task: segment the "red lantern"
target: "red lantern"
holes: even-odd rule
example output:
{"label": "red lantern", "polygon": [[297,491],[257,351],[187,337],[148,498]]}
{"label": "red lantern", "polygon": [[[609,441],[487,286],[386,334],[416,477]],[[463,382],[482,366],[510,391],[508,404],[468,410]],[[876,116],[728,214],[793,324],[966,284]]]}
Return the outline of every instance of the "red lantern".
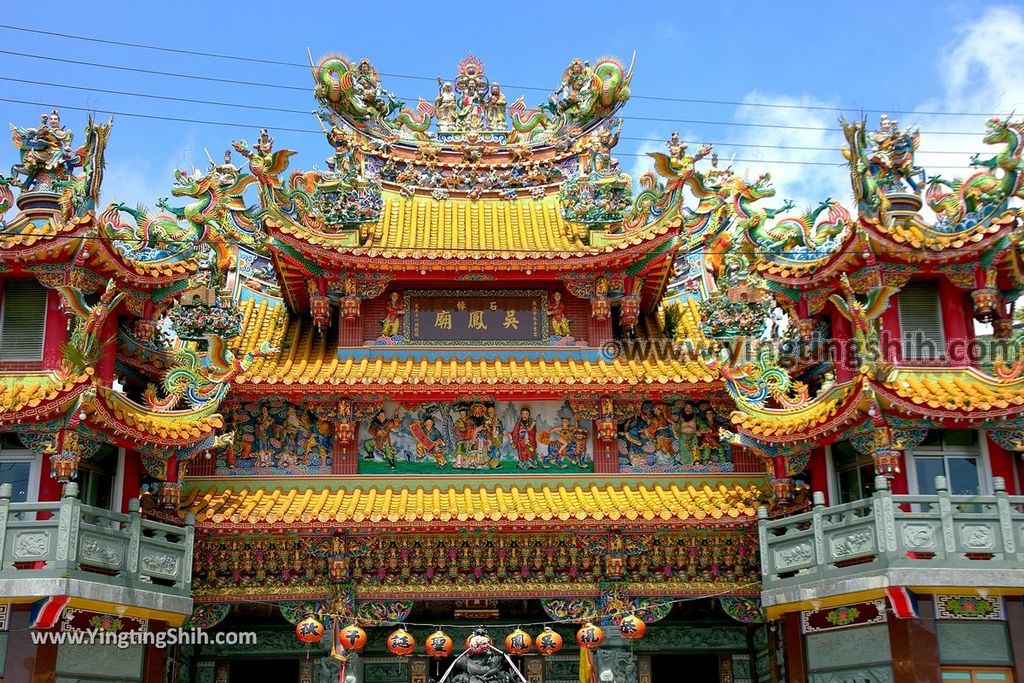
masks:
{"label": "red lantern", "polygon": [[309,644],[321,642],[324,632],[324,626],[320,621],[310,615],[298,623],[296,627],[296,636],[300,642]]}
{"label": "red lantern", "polygon": [[636,295],[627,295],[622,298],[621,303],[621,309],[620,322],[622,327],[628,329],[633,327],[638,321],[640,309],[640,297]]}
{"label": "red lantern", "polygon": [[592,312],[592,317],[598,321],[604,321],[609,319],[610,317],[611,308],[609,299],[605,296],[596,296],[591,300]]}
{"label": "red lantern", "polygon": [[627,615],[622,618],[619,623],[619,629],[622,636],[628,639],[637,639],[641,638],[645,635],[647,628],[646,623],[640,618],[634,615]]}
{"label": "red lantern", "polygon": [[602,643],[604,639],[603,629],[587,621],[577,632],[576,639],[579,646],[586,649],[593,649],[599,647]]}
{"label": "red lantern", "polygon": [[536,637],[536,649],[543,655],[550,655],[556,653],[562,648],[563,640],[560,634],[548,627],[544,627],[543,631]]}
{"label": "red lantern", "polygon": [[426,637],[425,646],[427,655],[431,657],[441,658],[448,657],[451,653],[454,645],[453,641],[447,634],[440,630],[438,630]]}
{"label": "red lantern", "polygon": [[530,635],[520,628],[517,628],[506,637],[505,642],[505,649],[513,654],[519,655],[524,654],[530,651],[532,644],[532,639]]}
{"label": "red lantern", "polygon": [[412,653],[415,647],[415,639],[404,628],[400,628],[388,635],[387,644],[387,648],[391,653],[402,656],[406,656]]}
{"label": "red lantern", "polygon": [[361,627],[353,623],[337,633],[338,644],[348,651],[359,651],[364,647],[367,641],[367,634]]}

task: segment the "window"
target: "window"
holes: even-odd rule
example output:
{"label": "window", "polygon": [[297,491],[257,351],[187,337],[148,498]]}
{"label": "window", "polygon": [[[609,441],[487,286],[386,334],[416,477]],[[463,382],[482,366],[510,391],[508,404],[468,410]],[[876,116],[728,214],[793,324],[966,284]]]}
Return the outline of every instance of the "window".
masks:
{"label": "window", "polygon": [[1011,668],[993,667],[942,667],[942,681],[961,681],[965,683],[1001,682],[1010,683],[1014,680]]}
{"label": "window", "polygon": [[909,360],[931,360],[945,357],[945,338],[943,330],[937,287],[935,282],[908,282],[897,295],[899,310],[903,358]]}
{"label": "window", "polygon": [[[0,438],[0,483],[12,483],[12,502],[16,503],[37,501],[40,478],[41,458],[29,450],[25,448],[16,435],[9,433],[1,433]],[[16,519],[26,519],[25,512],[15,514]]]}
{"label": "window", "polygon": [[0,361],[42,361],[47,305],[47,290],[35,279],[27,280],[16,279],[4,281],[2,309],[0,313]]}
{"label": "window", "polygon": [[981,455],[977,432],[973,430],[930,430],[925,440],[912,452],[918,494],[926,495],[935,493],[935,476],[946,476],[950,493],[954,495],[976,495],[981,493],[982,470]]}
{"label": "window", "polygon": [[869,455],[864,455],[857,451],[849,441],[843,441],[832,444],[831,448],[833,469],[835,476],[835,491],[839,503],[846,503],[870,497],[874,492],[874,478],[875,474],[873,458]]}
{"label": "window", "polygon": [[105,444],[99,448],[96,454],[80,463],[77,479],[79,487],[79,498],[83,504],[110,510],[114,504],[114,491],[118,460],[118,448]]}

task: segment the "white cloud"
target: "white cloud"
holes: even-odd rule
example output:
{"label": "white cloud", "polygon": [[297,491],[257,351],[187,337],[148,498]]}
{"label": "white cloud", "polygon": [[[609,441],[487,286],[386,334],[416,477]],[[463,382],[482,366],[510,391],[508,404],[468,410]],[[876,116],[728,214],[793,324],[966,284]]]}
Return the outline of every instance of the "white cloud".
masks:
{"label": "white cloud", "polygon": [[153,210],[158,197],[169,197],[175,169],[181,169],[190,172],[195,164],[205,168],[207,164],[197,161],[204,156],[200,150],[196,150],[195,135],[190,133],[182,144],[168,157],[162,162],[156,163],[151,159],[134,155],[119,157],[116,152],[116,148],[108,151],[102,189],[101,205],[104,206],[112,202],[122,202],[130,206],[142,204]]}
{"label": "white cloud", "polygon": [[[920,125],[923,140],[916,160],[929,175],[962,176],[970,174],[969,159],[972,153],[989,153],[981,141],[986,114],[1024,113],[1024,18],[1024,11],[1018,8],[996,7],[984,11],[975,21],[966,24],[953,43],[939,48],[940,95],[915,107],[915,115],[895,115],[901,126]],[[747,105],[737,108],[734,117],[737,122],[836,129],[832,132],[786,128],[750,128],[731,138],[740,143],[791,147],[824,147],[825,151],[736,147],[735,154],[741,158],[826,164],[816,165],[758,163],[736,164],[738,173],[747,167],[751,176],[770,170],[779,198],[793,199],[799,207],[815,205],[829,196],[841,200],[849,206],[852,202],[848,174],[839,150],[843,140],[836,126],[837,112],[824,110],[778,108],[749,105],[762,104],[843,107],[842,103],[819,100],[809,95],[769,94],[753,90],[744,98]],[[969,116],[934,115],[927,112],[968,112]],[[722,147],[723,159],[734,150]],[[877,126],[877,115],[869,121],[869,127]]]}
{"label": "white cloud", "polygon": [[[785,198],[794,201],[797,208],[816,206],[828,197],[848,202],[851,195],[848,177],[839,151],[841,136],[836,128],[836,112],[791,107],[835,106],[810,96],[774,95],[753,91],[744,98],[745,105],[736,110],[734,117],[737,122],[777,125],[786,128],[746,128],[736,139],[740,144],[766,146],[723,148],[720,153],[725,161],[727,156],[749,161],[734,162],[734,171],[753,178],[766,171],[771,172],[778,204]],[[756,104],[785,105],[780,107],[763,107]],[[773,206],[768,200],[764,206]]]}

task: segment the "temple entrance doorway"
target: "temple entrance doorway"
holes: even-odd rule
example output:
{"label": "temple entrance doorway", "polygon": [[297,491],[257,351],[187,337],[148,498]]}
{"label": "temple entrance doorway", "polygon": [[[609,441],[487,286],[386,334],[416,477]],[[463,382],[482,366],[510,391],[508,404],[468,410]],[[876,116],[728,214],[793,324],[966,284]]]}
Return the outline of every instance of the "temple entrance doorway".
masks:
{"label": "temple entrance doorway", "polygon": [[651,683],[676,683],[684,679],[688,683],[720,683],[719,656],[715,654],[701,654],[697,655],[683,654],[656,654],[651,656]]}
{"label": "temple entrance doorway", "polygon": [[230,664],[230,681],[251,681],[264,680],[284,682],[299,681],[299,659],[275,659],[246,659],[232,660]]}

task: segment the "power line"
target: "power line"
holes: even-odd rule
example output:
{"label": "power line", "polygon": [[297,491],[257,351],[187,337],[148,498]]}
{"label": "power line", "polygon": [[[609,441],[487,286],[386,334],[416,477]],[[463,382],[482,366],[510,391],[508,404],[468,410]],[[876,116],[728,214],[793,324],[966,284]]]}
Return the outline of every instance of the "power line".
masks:
{"label": "power line", "polygon": [[[694,104],[705,104],[727,106],[826,111],[839,112],[855,112],[879,114],[902,114],[940,116],[966,116],[989,117],[995,114],[983,112],[920,111],[893,109],[872,109],[860,107],[841,107],[825,105],[802,105],[711,99],[642,95],[631,95],[633,99]],[[10,25],[0,24],[0,28],[9,30],[131,48],[244,62],[309,69],[310,64],[252,57],[112,40]],[[437,79],[433,77],[396,73],[377,72],[382,76],[412,80],[433,82]],[[507,84],[510,88],[529,91],[550,92],[550,88],[512,84]]]}
{"label": "power line", "polygon": [[[268,111],[309,116],[311,111],[237,103],[134,92],[68,84],[64,84],[17,78],[0,76],[0,81],[4,81],[46,87],[53,87],[57,88],[157,100],[264,111]],[[832,152],[838,151],[837,147],[826,147],[783,145],[773,145],[719,141],[691,141],[691,144],[698,145],[708,144],[721,147],[729,147]],[[620,136],[621,140],[656,143],[665,142],[660,139],[625,136]],[[960,154],[965,152],[930,150],[918,150],[915,154]]]}
{"label": "power line", "polygon": [[[131,112],[126,112],[94,107],[82,107],[47,101],[30,101],[7,98],[0,98],[0,102],[4,102],[36,107],[43,106],[75,111],[95,112],[130,118],[136,118],[235,128],[248,128],[253,129],[266,128],[278,131],[318,135],[323,135],[323,131],[261,124],[237,123]],[[839,167],[844,164],[840,161],[832,162],[788,160],[733,158],[730,163],[773,164]],[[934,169],[951,170],[963,170],[972,168],[968,166],[935,166]],[[621,152],[616,155],[643,158],[647,154],[639,153]]]}
{"label": "power line", "polygon": [[[310,88],[304,87],[262,82],[247,81],[148,69],[83,61],[14,51],[0,50],[0,54],[4,54],[26,58],[100,68],[201,81],[294,91],[309,92]],[[680,123],[690,125],[730,126],[737,127],[833,132],[840,131],[839,127],[802,126],[794,125],[725,121],[682,119],[628,115],[621,115],[621,119],[668,123]],[[933,135],[977,136],[979,132],[947,131],[921,131]]]}

